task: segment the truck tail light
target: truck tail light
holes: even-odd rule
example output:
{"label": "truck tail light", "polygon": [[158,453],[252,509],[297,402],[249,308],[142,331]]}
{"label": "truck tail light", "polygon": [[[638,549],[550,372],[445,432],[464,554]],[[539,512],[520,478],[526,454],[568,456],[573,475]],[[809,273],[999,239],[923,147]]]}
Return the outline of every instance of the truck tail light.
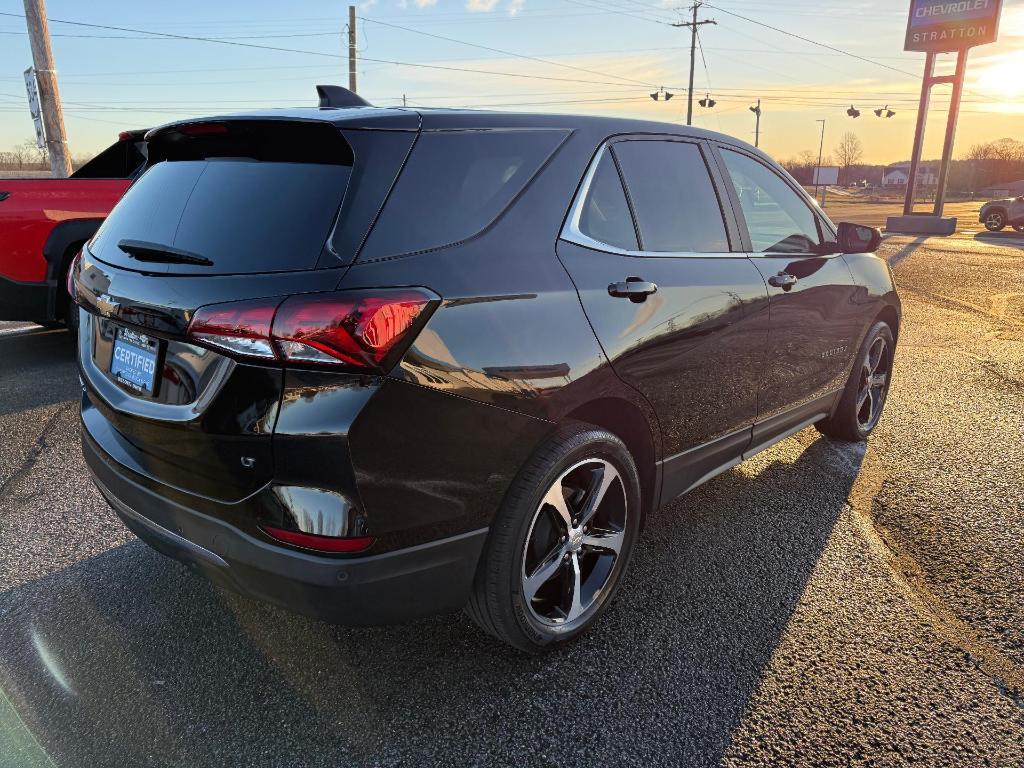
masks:
{"label": "truck tail light", "polygon": [[188,329],[188,337],[199,344],[239,356],[283,363],[307,363],[341,367],[365,371],[384,371],[404,351],[439,300],[437,296],[420,287],[301,295],[284,298],[211,305],[197,309]]}
{"label": "truck tail light", "polygon": [[73,306],[77,301],[77,289],[75,279],[75,275],[81,262],[81,250],[73,258],[69,266],[66,277],[66,288],[70,302]]}

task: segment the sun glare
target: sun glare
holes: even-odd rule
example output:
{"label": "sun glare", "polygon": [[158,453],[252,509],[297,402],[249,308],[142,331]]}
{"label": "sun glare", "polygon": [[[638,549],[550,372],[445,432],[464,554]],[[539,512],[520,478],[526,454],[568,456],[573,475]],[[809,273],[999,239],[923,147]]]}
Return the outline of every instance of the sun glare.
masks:
{"label": "sun glare", "polygon": [[1001,101],[1024,98],[1024,51],[1016,51],[1003,56],[981,70],[978,75],[977,82],[977,88],[991,94]]}

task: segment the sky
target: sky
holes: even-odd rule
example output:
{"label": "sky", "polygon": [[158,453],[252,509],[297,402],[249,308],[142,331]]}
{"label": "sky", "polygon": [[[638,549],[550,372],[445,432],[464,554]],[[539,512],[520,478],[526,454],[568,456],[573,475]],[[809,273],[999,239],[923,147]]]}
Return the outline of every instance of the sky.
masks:
{"label": "sky", "polygon": [[[685,123],[690,31],[672,26],[689,0],[364,0],[358,6],[359,94],[380,105],[449,106],[598,114]],[[177,0],[173,3],[48,0],[47,9],[69,141],[74,155],[95,153],[113,141],[119,130],[256,107],[315,105],[315,83],[347,84],[347,4],[342,0],[204,0]],[[824,118],[826,155],[849,130],[862,140],[865,162],[890,163],[909,158],[925,54],[902,52],[909,0],[708,0],[700,15],[717,23],[701,27],[694,99],[712,95],[716,108],[695,107],[694,124],[754,142],[754,116],[747,109],[761,98],[761,147],[781,161],[807,149],[817,154]],[[972,50],[956,148],[959,157],[973,144],[1005,137],[1024,139],[1024,0],[1005,0],[999,43]],[[20,0],[0,0],[0,151],[33,136],[22,72],[32,63]],[[925,144],[925,157],[940,156],[949,86],[934,91]],[[153,36],[153,32],[189,37],[221,38],[231,44]],[[872,110],[888,105],[896,114],[892,119],[877,119]],[[675,95],[670,101],[650,99],[661,88]],[[954,56],[942,56],[939,71],[951,71]],[[860,59],[798,39],[794,35],[822,43]],[[857,120],[845,115],[851,104],[863,112]],[[113,26],[136,31],[111,30],[82,24]]]}

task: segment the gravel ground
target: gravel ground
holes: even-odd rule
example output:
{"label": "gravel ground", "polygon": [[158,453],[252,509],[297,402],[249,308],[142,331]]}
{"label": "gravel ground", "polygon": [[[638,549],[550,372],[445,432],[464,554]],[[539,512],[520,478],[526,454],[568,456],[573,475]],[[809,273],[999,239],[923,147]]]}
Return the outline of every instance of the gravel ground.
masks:
{"label": "gravel ground", "polygon": [[77,379],[67,333],[0,326],[0,766],[326,765],[849,765],[1024,766],[1024,481],[1024,239],[962,236],[949,240],[891,237],[884,246],[904,296],[906,317],[888,410],[867,450],[802,432],[667,507],[649,523],[619,598],[596,630],[571,647],[540,659],[522,657],[485,638],[461,613],[392,628],[348,629],[320,624],[219,590],[133,539],[93,489],[80,456],[76,410]]}

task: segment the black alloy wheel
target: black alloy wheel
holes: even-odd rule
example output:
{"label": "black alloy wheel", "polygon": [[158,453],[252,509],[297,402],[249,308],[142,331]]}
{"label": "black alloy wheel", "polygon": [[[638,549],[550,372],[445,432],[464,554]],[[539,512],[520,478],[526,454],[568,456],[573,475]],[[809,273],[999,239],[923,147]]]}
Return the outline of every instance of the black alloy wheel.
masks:
{"label": "black alloy wheel", "polygon": [[883,321],[878,321],[870,329],[860,349],[848,382],[831,417],[816,424],[817,429],[824,434],[835,439],[853,442],[865,441],[876,427],[883,412],[891,383],[895,342],[891,327]]}
{"label": "black alloy wheel", "polygon": [[561,645],[586,631],[608,607],[626,569],[639,528],[640,513],[640,483],[634,461],[621,439],[604,430],[587,424],[573,423],[561,426],[529,459],[512,485],[492,525],[488,543],[482,555],[467,612],[486,632],[519,649],[532,654]]}

